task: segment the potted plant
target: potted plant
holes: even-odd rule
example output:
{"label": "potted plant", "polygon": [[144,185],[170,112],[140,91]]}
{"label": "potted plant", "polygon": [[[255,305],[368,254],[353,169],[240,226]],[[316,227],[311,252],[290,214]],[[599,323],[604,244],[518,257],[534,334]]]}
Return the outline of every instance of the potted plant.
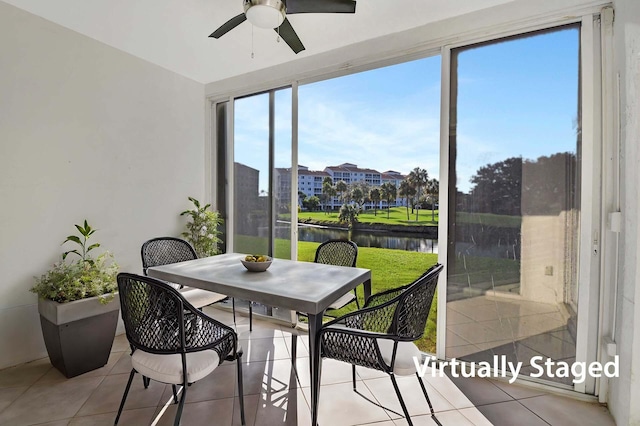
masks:
{"label": "potted plant", "polygon": [[187,198],[194,204],[195,209],[182,211],[181,216],[187,215],[192,220],[186,224],[187,231],[182,233],[182,236],[193,245],[198,257],[205,257],[219,254],[218,245],[222,242],[219,237],[221,232],[217,228],[224,222],[220,216],[219,212],[209,210],[210,204],[202,206],[198,200],[192,197]]}
{"label": "potted plant", "polygon": [[[54,264],[52,268],[38,279],[30,290],[39,296],[38,307],[44,340],[51,363],[67,377],[73,377],[103,366],[107,363],[115,334],[119,311],[119,301],[115,300],[118,266],[115,262],[111,253],[105,252],[94,258],[90,252],[99,247],[100,243],[88,244],[88,240],[96,231],[85,220],[83,225],[74,225],[81,235],[70,235],[63,243],[75,243],[78,248],[63,252],[61,261]],[[67,259],[70,254],[78,257],[74,262]]]}

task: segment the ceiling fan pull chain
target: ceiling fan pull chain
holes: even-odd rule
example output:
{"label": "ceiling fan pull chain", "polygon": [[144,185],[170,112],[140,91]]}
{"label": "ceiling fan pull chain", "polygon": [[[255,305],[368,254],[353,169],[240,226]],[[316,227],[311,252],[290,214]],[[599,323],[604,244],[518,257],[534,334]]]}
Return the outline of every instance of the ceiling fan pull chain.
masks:
{"label": "ceiling fan pull chain", "polygon": [[279,44],[280,40],[280,27],[278,24],[277,29],[277,35],[278,33],[277,41]]}
{"label": "ceiling fan pull chain", "polygon": [[251,34],[251,57],[253,60],[254,56],[254,27],[252,24],[251,29],[252,27]]}

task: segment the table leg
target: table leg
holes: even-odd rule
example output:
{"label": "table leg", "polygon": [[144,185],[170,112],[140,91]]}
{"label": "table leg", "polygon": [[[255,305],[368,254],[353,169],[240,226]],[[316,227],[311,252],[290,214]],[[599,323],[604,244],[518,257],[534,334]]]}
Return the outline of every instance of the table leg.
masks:
{"label": "table leg", "polygon": [[363,283],[364,297],[364,302],[366,303],[368,299],[371,295],[371,287],[372,283],[370,278]]}
{"label": "table leg", "polygon": [[322,326],[324,311],[317,314],[308,314],[309,343],[310,359],[311,394],[311,408],[312,426],[316,426],[318,417],[318,406],[320,387],[320,380],[321,366],[320,349],[318,337],[318,334]]}

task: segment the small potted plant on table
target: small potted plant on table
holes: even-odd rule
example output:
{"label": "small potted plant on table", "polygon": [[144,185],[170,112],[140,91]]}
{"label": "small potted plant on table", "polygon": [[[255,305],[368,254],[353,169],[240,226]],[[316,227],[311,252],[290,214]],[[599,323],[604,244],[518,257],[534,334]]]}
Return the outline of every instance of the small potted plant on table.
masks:
{"label": "small potted plant on table", "polygon": [[[100,246],[99,242],[88,246],[87,240],[96,232],[85,220],[83,225],[75,225],[81,236],[71,235],[62,243],[73,242],[79,247],[62,253],[62,259],[37,280],[31,291],[39,295],[38,306],[44,340],[51,363],[67,377],[73,377],[103,366],[107,363],[115,334],[119,311],[119,301],[115,299],[118,267],[111,253],[105,252],[94,258],[89,253]],[[73,263],[66,258],[71,254],[79,257]]]}

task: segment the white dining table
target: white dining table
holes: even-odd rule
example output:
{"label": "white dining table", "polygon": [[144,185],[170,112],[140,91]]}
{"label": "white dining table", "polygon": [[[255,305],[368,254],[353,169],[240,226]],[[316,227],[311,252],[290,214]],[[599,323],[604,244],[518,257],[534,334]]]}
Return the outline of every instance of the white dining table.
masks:
{"label": "white dining table", "polygon": [[317,425],[317,412],[320,381],[320,351],[318,337],[325,310],[337,299],[360,284],[364,285],[365,300],[371,295],[371,270],[362,268],[346,267],[274,258],[270,268],[263,272],[250,272],[239,262],[247,255],[240,253],[228,253],[215,256],[149,268],[148,275],[157,278],[186,286],[208,290],[238,298],[305,313],[308,317],[311,385],[311,410],[312,424]]}

